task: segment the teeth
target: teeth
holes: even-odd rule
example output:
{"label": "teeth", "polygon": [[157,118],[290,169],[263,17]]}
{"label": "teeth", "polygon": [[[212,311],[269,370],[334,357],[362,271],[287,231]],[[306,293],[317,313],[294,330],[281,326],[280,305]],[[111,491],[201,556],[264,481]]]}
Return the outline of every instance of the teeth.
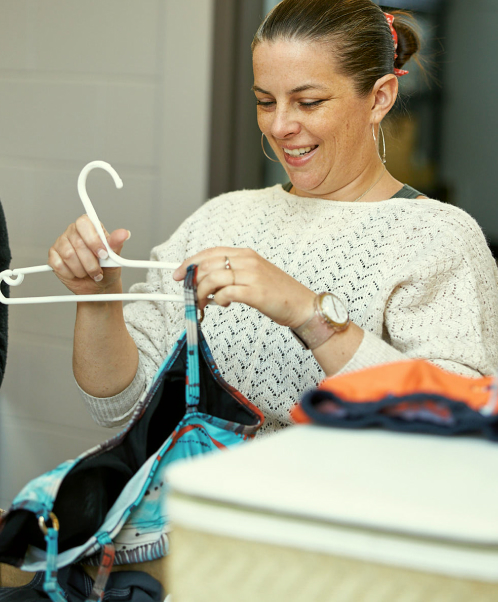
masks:
{"label": "teeth", "polygon": [[297,149],[290,150],[290,149],[283,148],[284,152],[292,156],[298,157],[308,153],[312,150],[316,148],[316,146],[311,146],[313,147],[305,147]]}

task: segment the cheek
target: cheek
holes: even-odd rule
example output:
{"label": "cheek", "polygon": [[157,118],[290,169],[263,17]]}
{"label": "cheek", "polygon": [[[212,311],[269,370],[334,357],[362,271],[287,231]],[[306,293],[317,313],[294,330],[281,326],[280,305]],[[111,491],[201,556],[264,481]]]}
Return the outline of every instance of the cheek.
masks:
{"label": "cheek", "polygon": [[271,126],[271,114],[268,113],[263,111],[258,111],[257,116],[257,122],[259,127],[262,132],[268,132]]}
{"label": "cheek", "polygon": [[336,146],[344,136],[345,132],[345,124],[333,119],[327,119],[323,120],[317,120],[311,125],[310,123],[310,130],[328,146],[332,145]]}
{"label": "cheek", "polygon": [[358,143],[364,140],[365,136],[365,125],[354,115],[346,115],[343,119],[337,120],[327,130],[329,137],[334,138],[337,145],[344,150],[357,148]]}
{"label": "cheek", "polygon": [[326,110],[328,111],[318,112],[308,115],[306,121],[305,125],[308,130],[325,141],[339,137],[345,132],[347,121],[344,117],[343,113],[339,110]]}

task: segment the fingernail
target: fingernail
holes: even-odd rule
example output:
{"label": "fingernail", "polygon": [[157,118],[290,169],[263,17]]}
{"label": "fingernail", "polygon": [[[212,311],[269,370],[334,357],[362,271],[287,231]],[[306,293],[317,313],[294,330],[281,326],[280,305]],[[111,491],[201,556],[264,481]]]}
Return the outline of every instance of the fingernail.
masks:
{"label": "fingernail", "polygon": [[95,277],[94,278],[95,282],[99,282],[102,281],[103,278],[103,274],[100,274]]}
{"label": "fingernail", "polygon": [[131,233],[128,229],[128,235],[126,239],[126,241],[130,239],[131,235]]}
{"label": "fingernail", "polygon": [[99,249],[97,253],[98,257],[102,259],[106,259],[108,258],[108,254],[107,250],[103,249]]}

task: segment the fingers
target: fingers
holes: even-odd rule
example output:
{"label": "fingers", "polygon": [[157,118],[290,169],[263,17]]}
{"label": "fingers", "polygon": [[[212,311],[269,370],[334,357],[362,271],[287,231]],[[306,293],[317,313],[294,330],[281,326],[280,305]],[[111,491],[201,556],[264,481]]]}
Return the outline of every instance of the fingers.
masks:
{"label": "fingers", "polygon": [[88,275],[93,279],[97,281],[101,280],[103,275],[102,269],[100,266],[98,258],[87,245],[85,241],[80,237],[76,231],[71,231],[61,240],[60,249],[58,252],[64,262],[66,267],[73,273],[76,278],[84,278]]}
{"label": "fingers", "polygon": [[[261,258],[258,254],[250,249],[242,249],[227,247],[217,247],[205,250],[185,260],[179,268],[173,274],[174,280],[182,280],[186,274],[187,267],[192,264],[197,264],[197,293],[199,306],[202,310],[208,302],[208,295],[214,295],[215,302],[226,307],[233,301],[247,302],[243,292],[240,287],[244,288],[247,294],[247,287],[255,286],[262,272],[262,268],[267,262]],[[243,293],[241,297],[234,298],[233,288],[239,288],[238,293]],[[227,270],[227,257],[229,266]]]}
{"label": "fingers", "polygon": [[97,280],[102,273],[98,260],[95,256],[86,246],[76,232],[74,223],[66,231],[63,235],[59,237],[54,245],[49,251],[48,263],[59,277],[65,280],[72,280],[76,278],[83,278],[89,276]]}
{"label": "fingers", "polygon": [[102,259],[107,258],[108,254],[107,250],[103,242],[100,238],[94,226],[87,215],[83,215],[78,218],[75,223],[75,229],[70,229],[70,233],[75,240],[77,235],[85,245],[94,255],[94,256]]}
{"label": "fingers", "polygon": [[[77,233],[84,242],[87,248],[91,250],[96,257],[104,259],[108,256],[107,250],[91,221],[87,215],[82,215],[75,223]],[[115,252],[119,254],[124,244],[131,237],[131,231],[124,229],[118,229],[109,234],[103,226],[104,232],[106,236],[109,247]]]}
{"label": "fingers", "polygon": [[119,229],[114,231],[109,235],[107,236],[107,240],[110,247],[116,254],[121,254],[122,249],[124,244],[131,236],[131,231],[123,229]]}
{"label": "fingers", "polygon": [[227,287],[236,285],[236,278],[233,270],[220,269],[208,272],[202,279],[198,279],[197,286],[197,295],[200,302],[206,299],[208,295],[216,294],[219,290]]}
{"label": "fingers", "polygon": [[[89,277],[97,283],[103,280],[104,274],[98,260],[108,258],[108,252],[104,244],[87,215],[83,215],[67,228],[63,235],[59,237],[49,252],[49,264],[60,278],[65,281],[85,278]],[[117,253],[121,251],[123,244],[131,236],[128,230],[120,229],[109,234],[104,230],[110,248]]]}
{"label": "fingers", "polygon": [[48,264],[61,279],[66,280],[71,280],[75,278],[74,273],[67,267],[57,251],[52,247],[49,251]]}
{"label": "fingers", "polygon": [[213,294],[216,304],[226,307],[235,302],[245,304],[259,311],[280,325],[294,327],[303,323],[309,318],[309,308],[313,305],[316,294],[294,278],[250,249],[219,247],[203,251],[184,261],[174,274],[176,281],[185,278],[187,266],[193,263],[197,265],[197,290],[199,306],[203,310],[208,302],[208,296]]}
{"label": "fingers", "polygon": [[[220,306],[227,307],[233,302],[241,303],[260,310],[264,307],[266,294],[264,292],[264,288],[258,285],[258,280],[253,273],[242,270],[238,270],[230,275],[231,270],[227,270],[228,274],[220,274],[215,284],[209,286],[213,281],[214,275],[207,278],[203,283],[200,296],[198,295],[200,305],[201,301],[203,309],[207,303],[207,294],[213,294],[215,303]],[[202,293],[203,289],[210,291],[206,294]],[[227,283],[224,285],[219,285],[223,282]]]}
{"label": "fingers", "polygon": [[[266,269],[270,264],[252,250],[246,249],[234,250],[236,249],[221,249],[228,254],[224,255],[219,254],[215,256],[210,255],[198,263],[197,274],[198,289],[206,279],[211,286],[220,281],[222,285],[234,284],[250,286],[256,285],[258,280],[263,277]],[[236,282],[231,282],[236,279]]]}
{"label": "fingers", "polygon": [[227,308],[232,302],[242,303],[251,307],[258,308],[261,306],[261,291],[248,285],[240,285],[230,285],[220,289],[214,295],[214,300],[216,304]]}
{"label": "fingers", "polygon": [[208,295],[214,295],[214,301],[219,305],[227,307],[233,302],[241,302],[256,308],[261,291],[260,280],[260,276],[252,271],[241,269],[225,269],[223,263],[223,268],[209,272],[198,282],[197,291],[199,306],[203,309],[208,302]]}
{"label": "fingers", "polygon": [[225,265],[225,257],[229,257],[230,261],[236,257],[256,255],[256,253],[250,249],[242,249],[230,247],[217,247],[205,250],[185,260],[173,274],[173,278],[178,281],[184,279],[186,275],[187,267],[192,264],[199,265],[198,274],[198,280],[201,276],[203,271],[207,272]]}

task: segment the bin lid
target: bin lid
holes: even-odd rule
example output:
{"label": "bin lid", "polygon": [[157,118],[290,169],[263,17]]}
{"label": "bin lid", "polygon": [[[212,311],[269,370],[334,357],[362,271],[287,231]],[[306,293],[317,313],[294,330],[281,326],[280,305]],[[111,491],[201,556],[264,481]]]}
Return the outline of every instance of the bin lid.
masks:
{"label": "bin lid", "polygon": [[477,545],[498,546],[498,445],[484,439],[468,437],[451,438],[370,430],[358,431],[299,425],[227,451],[176,463],[168,472],[168,479],[174,493],[241,508],[303,519],[457,542],[470,542]]}

